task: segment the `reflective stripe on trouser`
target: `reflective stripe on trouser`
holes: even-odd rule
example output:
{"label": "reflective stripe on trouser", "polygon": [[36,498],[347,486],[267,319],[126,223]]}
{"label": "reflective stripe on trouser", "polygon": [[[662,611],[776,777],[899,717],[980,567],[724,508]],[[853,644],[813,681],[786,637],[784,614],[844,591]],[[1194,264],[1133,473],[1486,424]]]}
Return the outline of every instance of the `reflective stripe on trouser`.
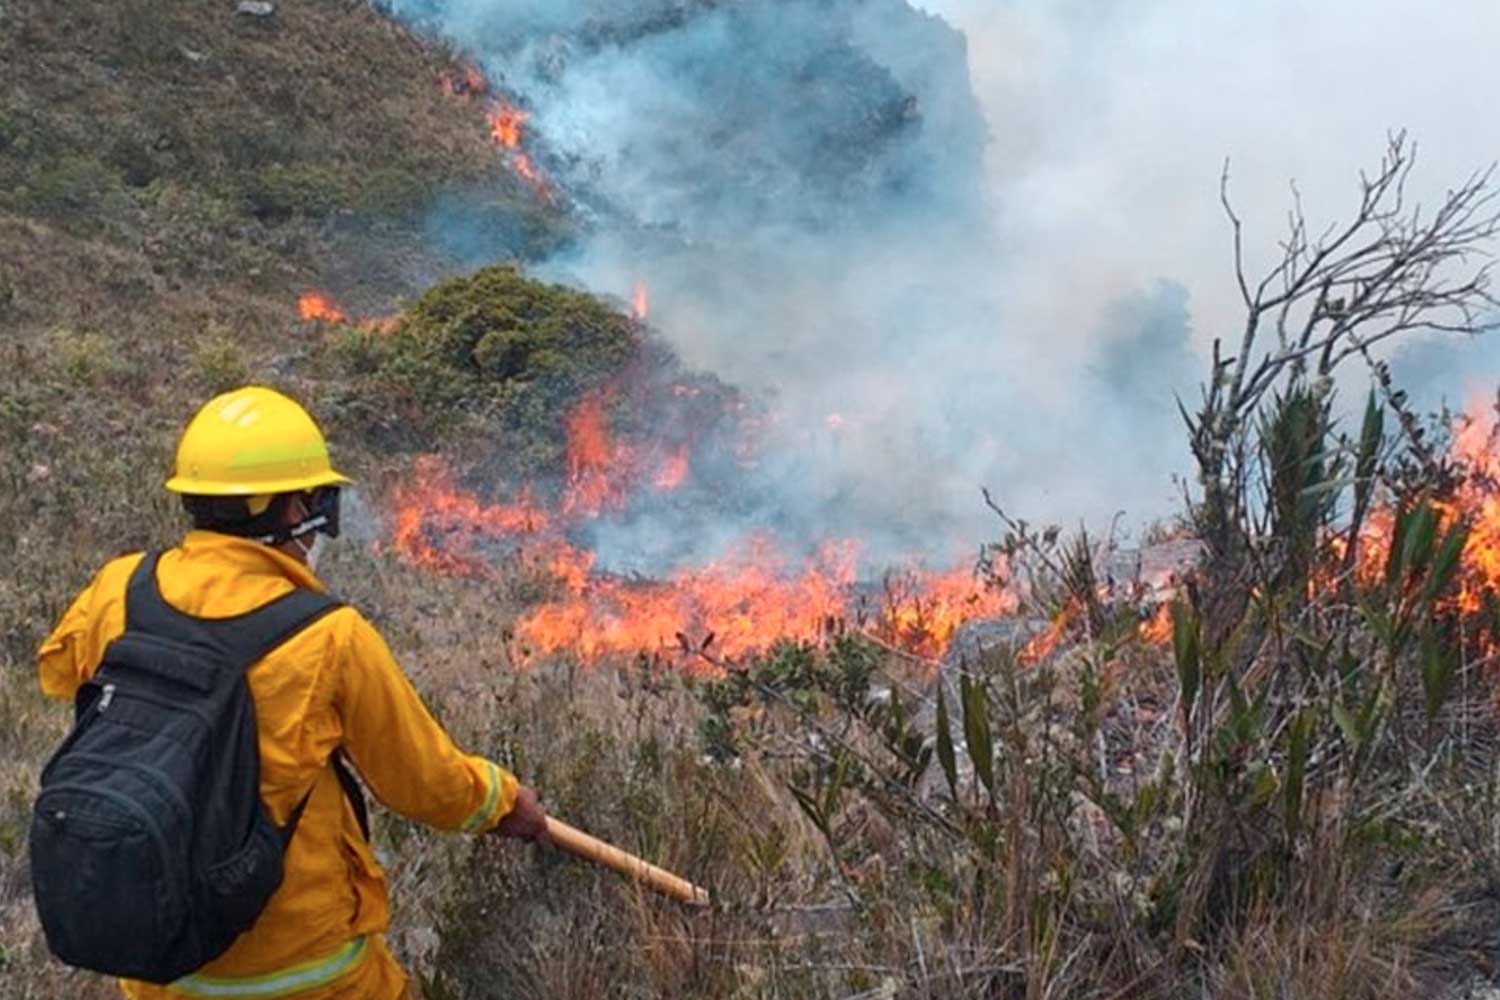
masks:
{"label": "reflective stripe on trouser", "polygon": [[234,978],[220,978],[196,975],[187,976],[171,984],[170,989],[188,996],[206,998],[233,998],[237,1000],[270,1000],[274,998],[287,997],[331,983],[357,966],[367,953],[366,938],[362,936],[351,941],[336,953],[282,970],[252,977]]}

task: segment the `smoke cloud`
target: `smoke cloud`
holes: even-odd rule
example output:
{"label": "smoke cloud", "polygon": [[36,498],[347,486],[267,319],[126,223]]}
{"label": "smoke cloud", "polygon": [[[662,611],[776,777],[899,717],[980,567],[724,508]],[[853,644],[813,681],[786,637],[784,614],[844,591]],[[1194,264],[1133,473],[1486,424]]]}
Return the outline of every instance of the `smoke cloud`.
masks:
{"label": "smoke cloud", "polygon": [[[1358,169],[1376,162],[1388,129],[1407,126],[1423,145],[1417,181],[1436,193],[1500,152],[1500,123],[1480,111],[1500,75],[1484,48],[1500,29],[1500,9],[1479,0],[1456,0],[1437,17],[1395,2],[1236,5],[1167,0],[1118,5],[1089,0],[520,0],[383,0],[382,9],[469,52],[492,80],[525,103],[538,160],[571,200],[586,235],[533,271],[624,299],[638,280],[651,286],[652,322],[685,361],[765,399],[774,417],[763,457],[726,507],[736,521],[685,533],[680,512],[663,510],[595,530],[606,563],[645,570],[681,556],[684,533],[710,548],[745,530],[765,528],[792,542],[859,536],[873,559],[959,554],[994,532],[978,488],[1034,520],[1104,519],[1123,508],[1134,525],[1170,511],[1187,453],[1172,393],[1194,398],[1207,343],[1236,329],[1229,236],[1217,203],[1220,165],[1231,158],[1235,204],[1246,221],[1252,270],[1270,266],[1295,177],[1312,218],[1331,221],[1352,206]],[[434,210],[433,234],[471,263],[506,254],[506,235],[463,223],[463,207],[450,201]]]}

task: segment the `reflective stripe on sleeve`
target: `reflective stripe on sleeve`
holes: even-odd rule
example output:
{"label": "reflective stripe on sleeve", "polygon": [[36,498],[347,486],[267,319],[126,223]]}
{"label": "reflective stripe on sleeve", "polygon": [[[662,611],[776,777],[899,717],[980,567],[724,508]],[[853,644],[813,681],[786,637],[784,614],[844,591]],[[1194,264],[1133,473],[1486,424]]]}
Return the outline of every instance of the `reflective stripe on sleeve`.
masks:
{"label": "reflective stripe on sleeve", "polygon": [[502,787],[502,778],[498,769],[493,763],[485,760],[486,797],[480,807],[461,825],[464,832],[473,832],[481,828],[492,819],[498,806]]}
{"label": "reflective stripe on sleeve", "polygon": [[170,989],[187,996],[206,998],[235,998],[239,1000],[269,1000],[289,996],[329,984],[354,968],[367,954],[367,939],[362,936],[353,940],[334,954],[276,972],[245,978],[224,978],[190,975],[172,983]]}

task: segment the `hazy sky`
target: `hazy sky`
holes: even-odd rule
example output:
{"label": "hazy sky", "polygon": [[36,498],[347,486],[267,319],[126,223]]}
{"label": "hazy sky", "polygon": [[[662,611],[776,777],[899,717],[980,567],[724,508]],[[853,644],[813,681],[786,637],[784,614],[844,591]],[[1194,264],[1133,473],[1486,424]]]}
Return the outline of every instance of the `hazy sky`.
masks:
{"label": "hazy sky", "polygon": [[[1072,343],[1085,352],[1101,304],[1167,275],[1187,286],[1196,341],[1201,345],[1239,319],[1232,296],[1228,230],[1216,201],[1219,169],[1230,157],[1233,198],[1247,226],[1247,247],[1266,264],[1283,229],[1290,180],[1296,179],[1312,220],[1348,218],[1359,170],[1377,164],[1388,129],[1407,128],[1421,146],[1415,187],[1431,196],[1500,157],[1500,118],[1492,107],[1500,89],[1500,5],[1490,0],[1447,0],[1439,4],[1370,0],[1231,2],[1146,0],[1115,4],[1090,0],[913,0],[961,27],[968,36],[975,85],[994,133],[988,163],[1001,229],[1026,249],[1026,264],[1004,277],[1034,321],[1051,329],[1083,331]],[[1063,281],[1075,294],[1055,294]]]}
{"label": "hazy sky", "polygon": [[[630,209],[598,216],[575,247],[539,267],[543,276],[626,297],[638,279],[652,286],[652,323],[685,361],[770,400],[774,417],[761,478],[775,486],[744,527],[770,523],[812,539],[855,534],[894,554],[935,538],[969,546],[995,527],[979,486],[1031,519],[1148,520],[1176,509],[1189,458],[1173,390],[1192,403],[1214,335],[1232,340],[1242,321],[1232,270],[1231,232],[1218,203],[1219,174],[1227,156],[1254,276],[1276,262],[1295,178],[1313,231],[1348,216],[1357,203],[1359,171],[1377,167],[1390,130],[1406,128],[1421,147],[1410,193],[1429,202],[1500,156],[1500,119],[1489,106],[1500,89],[1500,2],[1485,0],[1422,5],[1381,0],[1260,0],[912,0],[966,33],[972,81],[991,135],[980,164],[971,103],[950,32],[911,16],[898,2],[734,4],[607,45],[570,49],[553,36],[604,6],[597,0],[524,0],[503,10],[490,0],[387,0],[388,6],[444,33],[527,101],[533,138],[607,204]],[[1433,385],[1500,381],[1500,351],[1466,348],[1463,356],[1429,350],[1411,370]],[[899,143],[880,145],[867,117],[890,104],[875,89],[898,82],[921,109]],[[825,137],[849,135],[858,167],[835,200],[817,182],[820,169],[841,161]],[[471,257],[487,260],[489,233],[477,232]],[[1351,369],[1346,385],[1363,390],[1366,373]],[[921,180],[867,185],[860,177]]]}

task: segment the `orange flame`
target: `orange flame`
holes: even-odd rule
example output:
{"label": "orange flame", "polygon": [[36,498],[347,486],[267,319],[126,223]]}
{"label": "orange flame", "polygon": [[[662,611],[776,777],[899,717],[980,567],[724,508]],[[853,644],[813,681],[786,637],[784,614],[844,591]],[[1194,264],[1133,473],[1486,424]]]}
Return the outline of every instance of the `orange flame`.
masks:
{"label": "orange flame", "polygon": [[473,496],[457,489],[446,466],[435,455],[418,459],[411,479],[396,492],[396,514],[391,547],[410,563],[434,571],[467,576],[487,576],[487,563],[470,552],[476,533],[505,537],[539,533],[547,528],[550,520],[524,495],[513,504],[484,505]]}
{"label": "orange flame", "polygon": [[498,101],[492,107],[489,117],[492,136],[496,143],[509,150],[518,150],[521,146],[523,124],[530,119],[530,114],[504,101]]}
{"label": "orange flame", "polygon": [[552,197],[550,184],[528,154],[522,149],[524,124],[530,119],[531,114],[503,100],[497,100],[491,106],[488,116],[491,134],[496,144],[508,151],[508,159],[512,170],[540,196],[548,200]]}
{"label": "orange flame", "polygon": [[[1466,524],[1468,532],[1460,557],[1455,594],[1449,607],[1464,616],[1479,615],[1492,602],[1500,601],[1500,428],[1494,408],[1473,403],[1456,425],[1448,457],[1458,476],[1452,496],[1433,502],[1441,517],[1441,530],[1446,531],[1458,519]],[[1373,505],[1359,532],[1354,568],[1354,579],[1367,586],[1379,583],[1383,576],[1395,533],[1397,510],[1388,502]],[[1479,649],[1487,656],[1500,651],[1500,636],[1493,633],[1483,617],[1477,624]],[[1347,551],[1348,541],[1340,537],[1330,544],[1333,561],[1340,564]],[[1318,579],[1309,585],[1315,590],[1326,588],[1329,579]]]}
{"label": "orange flame", "polygon": [[439,75],[439,83],[446,95],[470,99],[486,93],[488,89],[488,83],[481,71],[471,63],[463,62],[451,69],[445,69]]}
{"label": "orange flame", "polygon": [[1172,642],[1174,634],[1174,625],[1170,603],[1162,603],[1158,607],[1152,617],[1139,626],[1138,635],[1141,640],[1149,645],[1164,646]]}
{"label": "orange flame", "polygon": [[1025,664],[1038,663],[1048,658],[1058,649],[1069,630],[1083,610],[1075,598],[1069,598],[1062,608],[1053,619],[1046,630],[1032,637],[1017,656],[1018,662]]}
{"label": "orange flame", "polygon": [[[568,651],[587,661],[644,651],[662,652],[706,666],[764,651],[782,640],[817,641],[858,607],[854,586],[857,543],[831,542],[797,565],[765,538],[754,539],[707,567],[683,569],[659,581],[624,580],[598,571],[593,553],[572,545],[561,534],[573,518],[590,515],[580,508],[587,494],[588,468],[563,502],[575,505],[560,521],[540,510],[525,492],[512,502],[487,504],[457,487],[451,473],[437,457],[419,459],[409,480],[397,490],[391,549],[409,563],[437,573],[485,578],[493,575],[494,553],[484,550],[487,539],[513,544],[519,562],[555,582],[560,596],[531,610],[514,630],[524,657]],[[923,657],[940,657],[961,624],[972,619],[1012,613],[1019,603],[1011,590],[977,581],[971,571],[933,572],[910,570],[889,586],[870,628],[879,638]],[[603,396],[588,397],[572,414],[573,448],[619,457],[622,451],[602,429]]]}
{"label": "orange flame", "polygon": [[300,318],[307,321],[320,321],[332,323],[343,323],[347,321],[347,316],[328,296],[316,291],[307,291],[299,298],[297,307]]}
{"label": "orange flame", "polygon": [[[957,569],[945,572],[931,572],[914,569],[888,580],[876,634],[901,648],[929,658],[942,656],[961,625],[971,620],[992,618],[1013,614],[1018,610],[1019,600],[1014,591],[997,583],[978,579],[971,569]],[[1004,566],[997,566],[995,570],[1003,572]]]}
{"label": "orange flame", "polygon": [[608,509],[616,509],[623,505],[633,462],[631,448],[613,440],[608,427],[604,409],[611,396],[606,390],[588,394],[565,420],[568,437],[566,456],[568,475],[568,492],[563,504],[563,512],[593,517]]}
{"label": "orange flame", "polygon": [[638,322],[643,322],[649,317],[649,288],[644,280],[638,280],[635,285],[632,296],[631,315]]}
{"label": "orange flame", "polygon": [[1462,556],[1458,608],[1467,615],[1480,612],[1486,600],[1500,597],[1500,447],[1500,430],[1495,409],[1471,406],[1467,417],[1454,438],[1452,452],[1456,462],[1468,473],[1460,486],[1453,513],[1467,519],[1469,530]]}
{"label": "orange flame", "polygon": [[790,570],[767,541],[757,539],[744,550],[701,569],[684,570],[659,583],[631,583],[605,578],[592,579],[567,599],[543,605],[516,623],[515,635],[525,657],[570,650],[590,662],[606,656],[650,651],[699,654],[705,663],[763,651],[779,640],[817,638],[831,621],[843,616],[853,578],[853,545],[832,542],[799,569]]}
{"label": "orange flame", "polygon": [[661,492],[671,492],[681,487],[690,470],[690,456],[688,447],[684,445],[672,454],[658,472],[653,482],[654,487]]}

